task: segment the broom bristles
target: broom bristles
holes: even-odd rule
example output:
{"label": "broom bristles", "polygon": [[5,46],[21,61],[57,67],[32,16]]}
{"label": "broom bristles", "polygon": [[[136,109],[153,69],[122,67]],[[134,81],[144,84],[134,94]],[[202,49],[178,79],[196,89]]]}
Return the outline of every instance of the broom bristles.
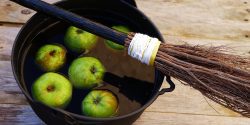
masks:
{"label": "broom bristles", "polygon": [[[178,45],[174,45],[162,43],[157,53],[154,64],[154,67],[166,75],[173,77],[180,80],[198,90],[203,94],[212,100],[243,115],[243,116],[250,117],[250,74],[249,70],[250,66],[250,59],[234,55],[226,54],[220,51],[223,48],[217,47],[212,47],[208,48],[200,46]],[[132,39],[134,34],[132,33],[128,35],[128,38],[125,42],[125,46],[128,47],[130,42]]]}

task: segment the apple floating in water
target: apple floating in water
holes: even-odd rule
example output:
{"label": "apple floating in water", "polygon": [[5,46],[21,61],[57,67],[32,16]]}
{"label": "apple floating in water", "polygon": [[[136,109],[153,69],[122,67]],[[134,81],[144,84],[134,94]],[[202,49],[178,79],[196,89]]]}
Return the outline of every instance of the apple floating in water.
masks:
{"label": "apple floating in water", "polygon": [[118,110],[118,101],[116,97],[110,91],[104,90],[93,90],[86,96],[82,102],[82,110],[83,114],[87,116],[99,118],[103,118],[115,116]]}
{"label": "apple floating in water", "polygon": [[82,57],[75,59],[70,66],[68,72],[69,79],[75,88],[82,89],[90,89],[92,88],[100,85],[102,81],[105,71],[105,69],[101,62],[97,59],[93,57]]}
{"label": "apple floating in water", "polygon": [[60,108],[64,108],[68,105],[71,100],[72,96],[72,86],[68,79],[61,75],[56,73],[49,72],[44,74],[37,79],[32,86],[32,94],[34,99],[48,106]]}
{"label": "apple floating in water", "polygon": [[72,51],[78,53],[86,53],[88,52],[96,45],[98,37],[95,35],[88,32],[72,26],[70,26],[67,30],[67,31],[65,35],[64,42],[67,47]]}
{"label": "apple floating in water", "polygon": [[[109,40],[106,40],[105,43],[109,48],[117,50],[124,50],[124,46],[118,44]],[[112,26],[112,29],[114,29],[121,32],[126,33],[131,32],[129,28],[125,26],[121,25],[116,25],[118,26]]]}
{"label": "apple floating in water", "polygon": [[40,48],[39,49],[36,54],[35,59],[36,64],[38,64],[41,68],[42,70],[47,71],[55,71],[62,67],[64,64],[66,60],[66,50],[63,46],[59,45],[58,45],[49,44],[45,45]]}

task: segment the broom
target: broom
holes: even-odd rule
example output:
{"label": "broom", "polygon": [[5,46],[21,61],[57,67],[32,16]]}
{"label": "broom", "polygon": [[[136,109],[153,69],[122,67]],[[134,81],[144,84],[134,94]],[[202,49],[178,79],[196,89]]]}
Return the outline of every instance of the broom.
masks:
{"label": "broom", "polygon": [[19,4],[37,11],[45,13],[51,16],[67,22],[75,26],[102,37],[116,42],[117,43],[125,46],[130,56],[137,59],[143,63],[153,66],[158,70],[165,74],[180,80],[182,83],[187,84],[200,91],[204,95],[216,102],[241,114],[246,117],[250,117],[250,70],[249,72],[250,64],[250,59],[224,53],[220,47],[213,47],[207,48],[203,46],[177,45],[165,43],[161,43],[157,38],[153,38],[143,34],[137,33],[132,33],[125,34],[111,29],[107,27],[71,13],[57,7],[41,1],[39,0],[10,0]]}

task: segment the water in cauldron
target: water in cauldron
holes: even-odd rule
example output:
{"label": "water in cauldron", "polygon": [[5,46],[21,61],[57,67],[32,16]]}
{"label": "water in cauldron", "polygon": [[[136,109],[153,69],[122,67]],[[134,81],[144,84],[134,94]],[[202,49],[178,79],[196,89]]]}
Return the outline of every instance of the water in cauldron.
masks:
{"label": "water in cauldron", "polygon": [[[57,73],[64,75],[67,79],[68,75],[68,69],[72,61],[78,57],[83,56],[92,56],[99,59],[105,67],[107,72],[104,78],[103,86],[94,89],[107,89],[115,93],[118,98],[119,102],[119,111],[118,115],[124,115],[132,112],[136,110],[146,103],[149,100],[152,93],[154,81],[154,67],[149,67],[131,58],[127,55],[125,51],[115,51],[107,47],[104,43],[105,39],[99,38],[98,43],[92,51],[85,55],[77,54],[72,52],[68,50],[67,57],[67,62]],[[64,35],[69,25],[62,23],[57,23],[46,30],[42,32],[34,38],[25,59],[24,66],[24,79],[30,93],[31,95],[31,86],[36,79],[44,73],[35,63],[34,60],[35,54],[39,47],[46,44],[51,43],[56,43],[65,46],[63,42]],[[81,102],[86,95],[90,90],[84,90],[74,89],[72,99],[69,105],[66,110],[77,114],[81,114]]]}

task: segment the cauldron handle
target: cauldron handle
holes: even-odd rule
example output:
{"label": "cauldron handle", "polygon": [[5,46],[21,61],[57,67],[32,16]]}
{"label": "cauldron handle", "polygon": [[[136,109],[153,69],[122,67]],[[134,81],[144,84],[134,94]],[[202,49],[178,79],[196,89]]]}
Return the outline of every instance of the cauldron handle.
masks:
{"label": "cauldron handle", "polygon": [[164,89],[160,90],[159,95],[162,95],[166,93],[167,92],[171,92],[175,89],[175,85],[171,79],[170,76],[166,76],[166,79],[167,83],[171,86],[168,88],[162,88]]}

